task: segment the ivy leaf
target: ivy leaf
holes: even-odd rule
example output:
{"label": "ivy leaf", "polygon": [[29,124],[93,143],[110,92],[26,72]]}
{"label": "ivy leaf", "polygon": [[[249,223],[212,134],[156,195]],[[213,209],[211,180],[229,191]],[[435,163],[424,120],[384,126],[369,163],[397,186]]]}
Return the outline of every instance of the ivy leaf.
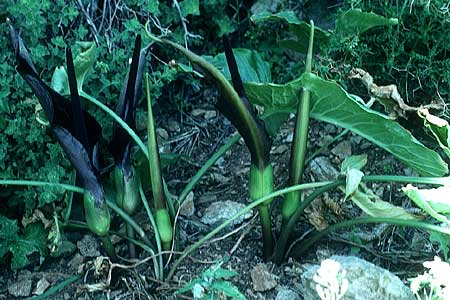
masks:
{"label": "ivy leaf", "polygon": [[183,13],[184,16],[193,15],[200,15],[199,4],[199,0],[185,0],[179,3],[182,9]]}
{"label": "ivy leaf", "polygon": [[0,216],[0,258],[9,252],[11,252],[12,256],[11,265],[12,269],[19,269],[27,266],[30,262],[27,256],[38,251],[41,256],[45,256],[46,252],[46,233],[44,227],[41,223],[33,223],[28,225],[24,230],[23,234],[19,236],[19,228],[16,220],[11,220],[1,215]]}

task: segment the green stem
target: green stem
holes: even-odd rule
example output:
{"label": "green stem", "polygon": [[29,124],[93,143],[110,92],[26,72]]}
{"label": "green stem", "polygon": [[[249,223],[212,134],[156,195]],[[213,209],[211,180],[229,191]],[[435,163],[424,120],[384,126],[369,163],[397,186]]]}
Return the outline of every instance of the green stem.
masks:
{"label": "green stem", "polygon": [[119,260],[118,259],[115,249],[115,248],[113,245],[109,234],[107,234],[103,236],[99,236],[105,250],[108,255],[111,259],[111,260],[115,262]]}
{"label": "green stem", "polygon": [[271,217],[269,207],[269,205],[263,205],[265,204],[258,206],[258,211],[262,228],[263,244],[263,257],[265,258],[269,258],[272,254],[273,252],[274,242],[271,223]]}
{"label": "green stem", "polygon": [[27,186],[32,186],[51,187],[62,188],[62,189],[82,194],[84,194],[84,189],[73,185],[67,184],[58,183],[41,181],[27,180],[5,179],[0,179],[0,185],[6,185]]}
{"label": "green stem", "polygon": [[[139,186],[139,191],[142,201],[143,204],[146,211],[147,215],[155,233],[155,237],[156,245],[158,253],[162,253],[161,241],[159,231],[152,213],[150,209],[149,205],[142,187],[142,185]],[[164,276],[163,265],[163,257],[161,254],[159,257],[159,264],[154,258],[154,264],[158,266],[158,271],[156,274],[157,279],[162,280],[163,280]]]}
{"label": "green stem", "polygon": [[[294,136],[292,145],[289,169],[289,174],[288,185],[292,186],[300,183],[302,178],[305,161],[308,137],[308,133],[310,105],[311,96],[309,91],[303,88],[301,97],[297,107],[297,111],[295,123]],[[295,192],[286,195],[285,199],[282,206],[283,224],[286,223],[301,203],[301,193]],[[307,53],[305,74],[311,73],[312,63],[312,58],[314,35],[314,23],[311,21],[308,53]]]}
{"label": "green stem", "polygon": [[152,110],[152,105],[150,95],[149,77],[147,73],[146,78],[147,106],[148,110],[147,130],[148,136],[149,162],[150,177],[154,204],[156,211],[156,224],[158,228],[162,244],[164,250],[168,251],[170,250],[173,237],[170,215],[167,209],[163,183],[161,172],[159,152],[157,144],[156,135]]}
{"label": "green stem", "polygon": [[186,198],[188,194],[192,191],[194,187],[208,170],[211,167],[215,164],[217,160],[229,150],[232,146],[238,142],[241,137],[239,134],[236,134],[228,140],[224,145],[220,147],[218,151],[213,154],[205,163],[191,179],[184,189],[180,194],[179,199],[180,206]]}
{"label": "green stem", "polygon": [[152,245],[151,241],[149,240],[145,234],[144,230],[124,211],[119,207],[117,206],[115,202],[108,200],[106,202],[109,207],[113,210],[126,222],[130,225],[144,242],[149,245]]}
{"label": "green stem", "polygon": [[187,247],[183,253],[173,264],[166,278],[168,280],[170,280],[174,274],[177,268],[184,259],[203,244],[229,225],[235,220],[241,216],[245,214],[259,205],[274,198],[285,194],[294,191],[309,189],[320,187],[330,183],[329,181],[325,182],[319,182],[302,184],[282,189],[271,193],[251,203],[234,215],[231,218],[224,222],[191,246]]}
{"label": "green stem", "polygon": [[41,300],[50,299],[50,296],[69,285],[82,278],[82,276],[80,275],[75,275],[67,279],[48,289],[47,291],[40,295],[32,297],[27,299],[31,300]]}
{"label": "green stem", "polygon": [[148,151],[144,143],[137,135],[129,126],[126,122],[121,119],[116,113],[104,104],[97,100],[97,99],[82,91],[81,91],[79,95],[88,100],[103,110],[119,124],[130,136],[136,143],[143,152],[144,154],[147,158],[148,160],[149,156]]}
{"label": "green stem", "polygon": [[[282,262],[287,243],[299,218],[303,213],[305,208],[316,198],[328,191],[345,184],[345,179],[339,179],[321,187],[316,190],[304,199],[286,224],[282,227],[280,236],[276,244],[273,260],[277,263],[281,263]],[[446,185],[450,184],[450,177],[414,177],[390,175],[367,175],[362,178],[362,182],[385,182],[408,183],[422,184],[441,185]]]}
{"label": "green stem", "polygon": [[315,199],[320,196],[324,193],[337,187],[345,183],[345,179],[341,179],[320,187],[315,190],[302,201],[299,206],[294,213],[287,222],[282,225],[284,225],[281,229],[281,233],[277,241],[272,260],[279,265],[283,261],[287,243],[296,225],[298,220],[303,213],[304,209]]}
{"label": "green stem", "polygon": [[[129,257],[133,259],[136,258],[136,248],[134,243],[130,241],[129,240],[128,247]],[[130,239],[134,239],[135,238],[135,234],[133,228],[128,224],[126,224],[126,234]]]}
{"label": "green stem", "polygon": [[448,235],[450,235],[450,229],[448,228],[435,225],[424,222],[411,220],[403,220],[399,219],[387,218],[365,217],[367,218],[360,218],[346,221],[335,224],[328,227],[324,230],[319,232],[315,232],[311,238],[303,242],[300,248],[296,250],[296,253],[301,254],[305,252],[306,250],[323,237],[331,232],[344,228],[362,224],[385,223],[400,226],[405,226],[423,229],[425,230],[432,231]]}
{"label": "green stem", "polygon": [[[256,165],[252,164],[250,168],[249,193],[252,202],[257,200],[264,196],[273,192],[273,173],[272,166],[269,164],[266,168],[262,170]],[[271,256],[273,251],[274,245],[271,220],[270,209],[270,204],[273,198],[271,198],[265,202],[258,207],[258,210],[260,217],[262,229],[263,245],[263,257],[267,258]]]}

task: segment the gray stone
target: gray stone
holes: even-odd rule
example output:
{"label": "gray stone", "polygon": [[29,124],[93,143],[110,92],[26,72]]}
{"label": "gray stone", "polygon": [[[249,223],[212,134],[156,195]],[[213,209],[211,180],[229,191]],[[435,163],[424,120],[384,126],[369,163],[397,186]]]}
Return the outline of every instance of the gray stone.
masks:
{"label": "gray stone", "polygon": [[[208,225],[219,225],[232,217],[246,206],[244,204],[228,200],[227,201],[214,202],[210,206],[206,208],[201,219],[201,222]],[[234,226],[240,224],[246,219],[252,217],[253,213],[249,211],[232,222],[229,226]]]}
{"label": "gray stone", "polygon": [[8,284],[8,291],[10,295],[17,297],[27,297],[30,295],[32,286],[32,282],[30,278],[29,277],[25,278],[23,278],[19,277],[17,281],[12,283]]}
{"label": "gray stone", "polygon": [[346,256],[332,256],[331,258],[323,261],[321,266],[315,265],[308,268],[301,276],[304,292],[304,299],[319,299],[317,290],[321,290],[335,295],[336,299],[355,300],[413,300],[414,296],[412,292],[398,277],[386,270],[364,260],[356,257]]}
{"label": "gray stone", "polygon": [[213,110],[209,111],[206,111],[204,115],[204,117],[207,121],[208,120],[215,118],[217,116],[217,112]]}
{"label": "gray stone", "polygon": [[50,285],[50,283],[46,280],[45,276],[44,278],[42,278],[37,282],[35,290],[34,289],[33,294],[37,295],[41,295],[42,294],[47,290]]}
{"label": "gray stone", "polygon": [[77,242],[77,246],[80,251],[81,255],[85,257],[95,257],[100,256],[99,247],[99,245],[97,241],[93,236],[89,235],[85,235],[82,240],[81,240]]}
{"label": "gray stone", "polygon": [[317,181],[321,181],[334,180],[339,176],[339,172],[334,166],[328,158],[326,157],[321,156],[316,158],[311,161],[310,165],[310,169],[312,174]]}
{"label": "gray stone", "polygon": [[194,193],[191,191],[186,197],[182,204],[180,208],[180,215],[188,217],[194,215],[195,211],[194,197]]}
{"label": "gray stone", "polygon": [[169,136],[168,131],[163,128],[158,128],[154,131],[156,131],[157,136],[163,140],[168,140]]}
{"label": "gray stone", "polygon": [[69,261],[67,265],[72,269],[74,270],[78,270],[80,266],[83,262],[84,260],[84,256],[83,256],[78,253],[76,253],[70,261]]}
{"label": "gray stone", "polygon": [[274,277],[276,277],[274,275],[270,273],[266,265],[264,264],[258,264],[252,269],[250,273],[252,281],[253,286],[253,290],[258,292],[271,290],[277,286],[277,282]]}
{"label": "gray stone", "polygon": [[331,151],[334,155],[338,156],[341,161],[352,154],[351,145],[349,141],[343,141],[335,146]]}
{"label": "gray stone", "polygon": [[274,155],[281,154],[282,154],[288,151],[291,148],[287,145],[281,145],[276,147],[271,150],[271,154],[276,154]]}
{"label": "gray stone", "polygon": [[300,296],[295,292],[285,287],[281,287],[278,291],[275,300],[300,300]]}

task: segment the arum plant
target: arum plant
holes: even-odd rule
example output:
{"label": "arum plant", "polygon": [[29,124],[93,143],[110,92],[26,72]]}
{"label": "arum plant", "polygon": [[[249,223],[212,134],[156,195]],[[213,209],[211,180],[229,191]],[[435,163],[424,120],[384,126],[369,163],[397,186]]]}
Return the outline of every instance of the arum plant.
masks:
{"label": "arum plant", "polygon": [[[247,98],[232,50],[227,39],[224,40],[225,50],[226,56],[232,79],[232,84],[228,81],[222,73],[210,63],[203,58],[177,44],[170,41],[156,37],[149,32],[146,27],[147,34],[155,41],[162,44],[166,44],[178,50],[184,55],[193,63],[203,68],[218,86],[222,93],[222,96],[218,103],[218,107],[224,114],[237,128],[251,154],[251,160],[249,190],[251,200],[253,201],[260,198],[273,191],[273,175],[269,157],[270,149],[272,142],[262,120],[259,119]],[[257,207],[261,221],[263,237],[263,257],[270,257],[272,253],[274,244],[273,240],[271,220],[269,205],[273,199],[269,199]]]}
{"label": "arum plant", "polygon": [[150,92],[149,78],[146,75],[146,83],[147,105],[148,109],[147,126],[148,139],[149,159],[150,178],[151,182],[154,205],[156,212],[156,228],[158,231],[160,239],[162,243],[162,248],[167,251],[171,249],[173,235],[172,228],[172,224],[167,204],[166,194],[164,190],[164,184],[161,171],[159,151],[156,138],[156,132],[154,122]]}
{"label": "arum plant", "polygon": [[[67,69],[70,92],[70,102],[58,93],[53,90],[41,80],[22,40],[8,20],[13,45],[17,63],[17,70],[31,88],[37,97],[47,117],[52,132],[56,139],[62,147],[77,172],[85,189],[83,199],[86,219],[89,229],[101,238],[106,251],[113,258],[117,257],[109,236],[110,216],[106,203],[106,195],[98,175],[98,145],[101,135],[101,128],[94,118],[81,108],[80,99],[78,92],[71,50],[67,48],[66,53]],[[89,133],[85,128],[89,127]]]}
{"label": "arum plant", "polygon": [[[302,176],[305,163],[309,120],[311,94],[309,90],[302,89],[302,94],[298,103],[294,129],[293,142],[291,148],[291,154],[289,168],[289,174],[288,185],[291,186],[299,184]],[[299,191],[287,194],[283,202],[282,208],[283,224],[286,224],[300,204],[301,198],[301,194]],[[314,35],[314,25],[311,20],[309,44],[306,60],[305,74],[311,73],[313,47]]]}
{"label": "arum plant", "polygon": [[[138,173],[132,163],[131,156],[132,139],[128,133],[120,126],[115,121],[113,136],[109,146],[110,151],[114,158],[115,166],[113,173],[114,186],[116,191],[115,196],[117,205],[125,211],[129,215],[133,215],[137,209],[140,202],[139,188],[140,182]],[[126,122],[131,129],[135,131],[135,112],[138,101],[141,95],[142,85],[142,76],[145,62],[145,58],[148,48],[141,49],[141,36],[137,35],[129,72],[117,104],[116,111],[117,115]],[[136,257],[135,244],[130,242],[128,247],[130,257]],[[134,230],[129,224],[125,224],[128,237],[134,239]]]}

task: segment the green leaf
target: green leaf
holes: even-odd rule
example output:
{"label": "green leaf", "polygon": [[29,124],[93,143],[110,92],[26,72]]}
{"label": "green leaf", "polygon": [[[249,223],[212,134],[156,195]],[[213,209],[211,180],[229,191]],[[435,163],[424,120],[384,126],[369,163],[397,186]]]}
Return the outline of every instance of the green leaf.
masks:
{"label": "green leaf", "polygon": [[450,127],[449,123],[445,120],[431,114],[427,110],[423,110],[419,112],[419,116],[423,118],[425,127],[429,129],[442,149],[446,155],[450,158]]}
{"label": "green leaf", "polygon": [[44,256],[46,251],[46,233],[42,224],[40,223],[33,223],[28,225],[25,229],[22,235],[19,235],[19,229],[16,220],[11,220],[1,215],[0,216],[0,258],[4,256],[6,253],[11,252],[12,256],[11,265],[12,269],[19,269],[29,265],[28,255],[29,255],[35,252],[39,252],[41,256]]}
{"label": "green leaf", "polygon": [[356,190],[351,197],[351,200],[362,210],[368,215],[372,217],[388,218],[392,218],[404,220],[417,220],[417,218],[409,213],[404,209],[400,207],[393,205],[388,202],[382,200],[369,189],[362,185],[363,190]]}
{"label": "green leaf", "polygon": [[433,189],[425,189],[421,190],[409,184],[407,186],[402,188],[402,191],[418,206],[428,214],[432,217],[439,221],[450,225],[450,222],[446,216],[440,213],[450,213],[450,205],[448,195],[450,195],[450,187],[446,186]]}
{"label": "green leaf", "polygon": [[439,249],[444,255],[445,261],[448,261],[448,255],[450,243],[450,236],[446,234],[441,233],[434,231],[430,231],[430,234],[429,239],[431,243],[435,242],[439,243],[440,247],[440,249]]}
{"label": "green leaf", "polygon": [[367,163],[367,156],[368,155],[365,154],[361,155],[355,155],[347,157],[343,162],[341,166],[341,174],[346,174],[348,170],[352,169],[361,170]]}
{"label": "green leaf", "polygon": [[196,278],[187,283],[184,287],[180,289],[175,292],[177,294],[185,293],[191,291],[195,284],[200,284],[204,281],[202,279],[198,278]]}
{"label": "green leaf", "polygon": [[[286,39],[279,42],[280,46],[286,48],[302,53],[307,53],[310,29],[310,24],[306,22],[299,20],[293,11],[283,11],[275,14],[265,13],[254,15],[250,18],[256,23],[270,20],[281,21],[289,25],[289,31],[296,36],[296,40],[290,39]],[[330,40],[331,34],[315,26],[314,31],[314,45],[313,47],[314,51],[319,51],[319,49],[328,47]]]}
{"label": "green leaf", "polygon": [[357,169],[352,168],[347,170],[346,176],[345,197],[346,198],[356,192],[361,182],[362,178],[364,175],[364,173]]}
{"label": "green leaf", "polygon": [[348,129],[356,133],[365,138],[389,152],[423,176],[442,176],[448,172],[448,166],[437,153],[427,148],[411,135],[411,133],[395,122],[391,120],[386,116],[370,109],[355,100],[335,82],[327,81],[311,74],[306,74],[300,78],[304,88],[311,91],[312,95],[311,117],[323,121]]}
{"label": "green leaf", "polygon": [[358,9],[352,9],[341,14],[336,21],[335,34],[339,35],[343,37],[350,37],[358,35],[372,28],[379,26],[389,26],[398,24],[398,19],[392,18],[386,18],[371,12],[363,12]]}
{"label": "green leaf", "polygon": [[[81,47],[82,51],[75,57],[74,62],[77,84],[79,95],[83,90],[83,86],[86,76],[97,60],[97,53],[96,55],[97,48],[94,42],[76,42]],[[64,96],[66,96],[70,94],[67,72],[64,67],[60,67],[55,69],[51,81],[51,88]]]}
{"label": "green leaf", "polygon": [[422,175],[427,176],[442,176],[448,172],[448,166],[437,153],[427,148],[414,138],[411,133],[386,116],[366,107],[345,91],[335,82],[324,80],[314,75],[310,74],[284,84],[262,83],[245,83],[244,85],[250,102],[264,107],[265,113],[270,114],[295,112],[299,91],[303,86],[312,92],[311,117],[323,121],[348,129],[360,135],[389,152]]}
{"label": "green leaf", "polygon": [[[239,71],[241,77],[243,82],[247,82],[266,83],[272,81],[271,75],[270,64],[262,59],[260,55],[257,51],[241,48],[237,48],[232,50],[233,51]],[[228,67],[224,53],[221,53],[212,58],[209,56],[203,56],[206,60],[213,64],[217,69],[221,71],[228,80],[231,80],[231,76]]]}
{"label": "green leaf", "polygon": [[199,4],[199,0],[185,0],[181,2],[180,1],[180,6],[182,9],[182,11],[184,16],[193,15],[200,15]]}
{"label": "green leaf", "polygon": [[64,66],[60,66],[62,67],[57,67],[54,72],[51,79],[51,88],[55,90],[57,92],[62,95],[67,95],[71,93],[68,89],[68,76],[66,70]]}
{"label": "green leaf", "polygon": [[208,278],[219,279],[224,279],[233,277],[237,275],[236,271],[220,268],[212,267],[202,272],[202,277]]}
{"label": "green leaf", "polygon": [[210,288],[211,291],[218,291],[223,293],[228,297],[229,297],[234,300],[245,300],[246,298],[239,290],[237,287],[230,282],[226,281],[215,281],[217,282],[213,282]]}

